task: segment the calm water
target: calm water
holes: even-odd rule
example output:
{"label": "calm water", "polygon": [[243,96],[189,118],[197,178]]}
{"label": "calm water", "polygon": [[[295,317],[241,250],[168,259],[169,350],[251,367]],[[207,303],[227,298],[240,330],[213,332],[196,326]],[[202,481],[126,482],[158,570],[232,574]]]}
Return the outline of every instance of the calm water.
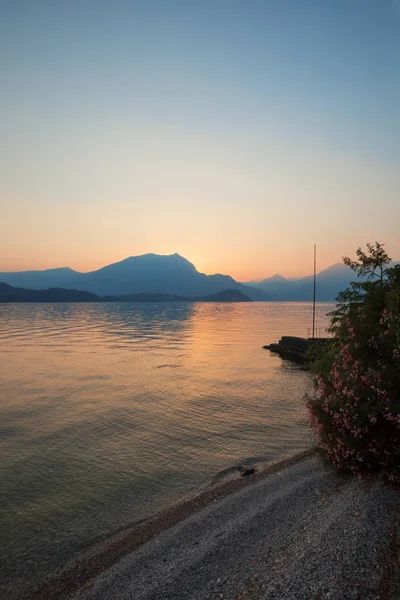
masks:
{"label": "calm water", "polygon": [[[311,384],[309,374],[261,348],[265,344],[277,340],[282,333],[304,336],[311,321],[311,305],[295,303],[193,304],[114,304],[0,304],[1,442],[2,461],[0,465],[2,582],[14,589],[42,576],[97,541],[149,514],[195,487],[206,484],[219,472],[249,458],[272,459],[304,449],[311,442],[302,397]],[[321,304],[317,307],[317,327],[325,327],[331,305]]]}

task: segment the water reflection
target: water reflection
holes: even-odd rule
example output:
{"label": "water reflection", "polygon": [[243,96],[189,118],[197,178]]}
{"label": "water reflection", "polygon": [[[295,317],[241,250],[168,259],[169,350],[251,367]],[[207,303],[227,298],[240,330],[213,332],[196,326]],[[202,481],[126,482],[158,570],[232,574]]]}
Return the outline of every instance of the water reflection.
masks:
{"label": "water reflection", "polygon": [[105,333],[113,335],[119,335],[136,338],[159,337],[166,333],[181,333],[187,326],[187,321],[193,318],[195,311],[195,303],[142,303],[138,304],[122,303],[111,303],[103,305],[102,310],[102,323]]}
{"label": "water reflection", "polygon": [[[0,519],[3,580],[17,587],[17,579],[29,580],[51,570],[98,539],[142,517],[191,488],[210,480],[215,474],[253,455],[271,459],[303,448],[310,442],[302,396],[310,384],[309,376],[262,349],[263,345],[277,339],[282,333],[303,334],[309,323],[310,305],[253,303],[247,304],[139,304],[115,303],[111,304],[0,305],[0,347],[2,370],[1,439],[0,489],[3,511]],[[321,328],[330,306],[319,305],[317,319]]]}

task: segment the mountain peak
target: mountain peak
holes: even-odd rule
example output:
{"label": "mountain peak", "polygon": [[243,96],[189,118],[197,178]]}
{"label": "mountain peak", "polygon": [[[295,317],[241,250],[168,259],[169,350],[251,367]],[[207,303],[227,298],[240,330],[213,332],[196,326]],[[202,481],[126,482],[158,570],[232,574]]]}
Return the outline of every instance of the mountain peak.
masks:
{"label": "mountain peak", "polygon": [[186,262],[190,262],[189,261],[178,253],[168,254],[161,254],[153,253],[149,252],[144,254],[138,255],[133,255],[126,258],[118,262],[123,262],[128,260],[149,259],[153,258],[162,260],[165,259],[176,259],[174,258],[180,259]]}
{"label": "mountain peak", "polygon": [[275,274],[268,279],[271,281],[286,281],[286,278],[279,274]]}
{"label": "mountain peak", "polygon": [[274,274],[274,275],[265,279],[259,281],[257,285],[268,284],[274,284],[272,283],[278,284],[282,283],[287,283],[288,281],[286,278],[279,274]]}

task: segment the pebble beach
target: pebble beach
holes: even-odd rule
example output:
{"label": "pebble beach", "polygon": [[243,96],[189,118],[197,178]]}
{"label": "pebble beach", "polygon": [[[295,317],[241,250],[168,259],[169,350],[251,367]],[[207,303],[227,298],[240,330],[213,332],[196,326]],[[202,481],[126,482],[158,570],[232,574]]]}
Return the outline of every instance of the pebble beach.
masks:
{"label": "pebble beach", "polygon": [[247,599],[294,600],[393,599],[397,595],[392,566],[396,561],[400,506],[399,492],[377,479],[365,480],[341,477],[326,467],[316,455],[310,451],[258,470],[255,474],[248,477],[232,477],[174,505],[130,530],[122,532],[70,563],[25,595],[25,599],[114,600],[202,600],[210,599],[243,600]]}

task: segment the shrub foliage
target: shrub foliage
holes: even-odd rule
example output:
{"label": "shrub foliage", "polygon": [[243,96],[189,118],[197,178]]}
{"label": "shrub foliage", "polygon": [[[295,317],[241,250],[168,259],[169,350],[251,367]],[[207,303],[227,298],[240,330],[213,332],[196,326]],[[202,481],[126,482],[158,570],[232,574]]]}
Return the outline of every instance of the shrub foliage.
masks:
{"label": "shrub foliage", "polygon": [[347,257],[342,260],[358,275],[358,280],[338,296],[336,309],[330,314],[332,339],[314,363],[315,383],[315,392],[307,401],[310,418],[318,433],[319,447],[324,457],[340,469],[349,470],[358,475],[374,472],[383,472],[389,480],[400,483],[400,265],[389,267],[391,260],[380,243],[367,244],[366,252],[359,248],[355,262]]}

